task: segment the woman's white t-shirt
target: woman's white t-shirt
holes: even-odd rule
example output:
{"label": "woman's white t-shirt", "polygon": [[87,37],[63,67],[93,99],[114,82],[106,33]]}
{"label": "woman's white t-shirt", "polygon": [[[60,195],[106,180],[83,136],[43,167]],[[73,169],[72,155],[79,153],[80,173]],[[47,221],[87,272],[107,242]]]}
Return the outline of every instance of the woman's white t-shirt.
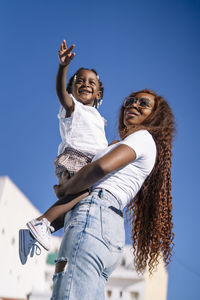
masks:
{"label": "woman's white t-shirt", "polygon": [[156,158],[156,145],[154,140],[151,134],[146,130],[140,130],[133,133],[127,137],[123,140],[115,144],[109,146],[105,149],[97,153],[93,159],[93,161],[98,159],[111,151],[118,146],[122,144],[126,145],[130,147],[135,151],[136,155],[136,159],[132,162],[127,165],[112,172],[105,176],[105,177],[92,187],[92,189],[98,188],[102,188],[107,190],[115,196],[119,202],[122,209],[134,198],[140,189],[143,183],[152,170],[154,166]]}
{"label": "woman's white t-shirt", "polygon": [[98,151],[107,148],[108,144],[105,134],[105,120],[100,114],[95,107],[85,105],[75,99],[71,93],[70,95],[74,103],[74,110],[70,117],[66,117],[66,110],[61,106],[58,116],[59,120],[59,125],[60,133],[62,141],[58,148],[58,155],[62,154],[66,147],[70,147],[77,150],[87,154],[95,155]]}

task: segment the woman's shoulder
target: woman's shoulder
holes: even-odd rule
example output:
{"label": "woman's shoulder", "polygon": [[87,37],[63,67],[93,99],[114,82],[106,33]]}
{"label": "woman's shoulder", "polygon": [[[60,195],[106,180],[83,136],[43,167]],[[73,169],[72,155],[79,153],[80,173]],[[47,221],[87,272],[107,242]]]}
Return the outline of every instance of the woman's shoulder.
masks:
{"label": "woman's shoulder", "polygon": [[138,130],[134,132],[127,136],[124,140],[134,139],[138,138],[136,139],[144,139],[144,138],[146,139],[153,140],[153,138],[151,134],[148,130],[144,129],[139,129],[141,130]]}
{"label": "woman's shoulder", "polygon": [[128,136],[122,141],[122,144],[125,144],[133,148],[136,153],[137,158],[138,157],[141,155],[152,155],[152,153],[156,153],[156,145],[154,140],[152,136],[149,132],[149,131],[145,129],[141,129],[132,133]]}

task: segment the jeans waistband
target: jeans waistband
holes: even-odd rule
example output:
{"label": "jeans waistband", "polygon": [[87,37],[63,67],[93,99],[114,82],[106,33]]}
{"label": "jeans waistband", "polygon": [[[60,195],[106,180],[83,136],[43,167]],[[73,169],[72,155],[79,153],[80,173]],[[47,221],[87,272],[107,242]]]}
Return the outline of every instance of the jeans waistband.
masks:
{"label": "jeans waistband", "polygon": [[[105,198],[106,194],[107,195],[112,198],[113,198],[114,201],[118,203],[118,201],[116,197],[109,191],[105,189],[101,188],[96,188],[89,193],[94,194],[95,194],[100,198]],[[117,214],[121,216],[122,217],[123,217],[123,213],[122,210],[121,210],[117,208],[113,205],[109,205],[108,208],[115,212]]]}

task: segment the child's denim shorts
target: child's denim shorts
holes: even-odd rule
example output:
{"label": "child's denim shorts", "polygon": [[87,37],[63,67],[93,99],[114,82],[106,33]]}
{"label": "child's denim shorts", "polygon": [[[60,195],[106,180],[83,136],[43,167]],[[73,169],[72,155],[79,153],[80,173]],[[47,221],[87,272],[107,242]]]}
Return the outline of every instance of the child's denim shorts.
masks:
{"label": "child's denim shorts", "polygon": [[122,251],[125,241],[124,220],[120,210],[120,205],[115,197],[109,192],[103,189],[95,189],[89,196],[82,200],[70,211],[66,214],[65,221],[65,231],[56,262],[66,262],[66,267],[63,272],[55,274],[53,278],[53,292],[51,300],[101,300],[105,299],[104,292],[104,287],[108,278],[119,263],[122,255]]}

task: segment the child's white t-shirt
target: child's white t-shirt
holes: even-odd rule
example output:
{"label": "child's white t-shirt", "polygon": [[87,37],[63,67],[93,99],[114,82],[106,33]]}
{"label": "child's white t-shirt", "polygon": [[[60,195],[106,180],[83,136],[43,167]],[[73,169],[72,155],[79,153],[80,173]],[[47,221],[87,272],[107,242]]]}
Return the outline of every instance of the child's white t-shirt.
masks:
{"label": "child's white t-shirt", "polygon": [[108,144],[105,134],[105,120],[99,113],[96,108],[89,106],[83,104],[75,99],[71,93],[70,95],[74,103],[74,110],[70,117],[66,117],[66,110],[61,106],[58,116],[60,133],[62,141],[58,148],[58,155],[62,154],[66,147],[70,147],[74,149],[78,150],[86,154],[95,155],[98,151],[107,148]]}
{"label": "child's white t-shirt", "polygon": [[124,144],[130,147],[135,151],[136,155],[136,159],[132,162],[127,165],[112,172],[107,175],[91,188],[93,189],[98,188],[102,188],[107,190],[113,194],[117,199],[122,209],[134,198],[140,189],[143,183],[152,170],[154,166],[156,158],[156,145],[154,140],[151,134],[146,130],[140,130],[133,133],[127,137],[123,140],[115,144],[109,146],[105,149],[99,152],[92,160],[94,161],[105,155],[121,144]]}

